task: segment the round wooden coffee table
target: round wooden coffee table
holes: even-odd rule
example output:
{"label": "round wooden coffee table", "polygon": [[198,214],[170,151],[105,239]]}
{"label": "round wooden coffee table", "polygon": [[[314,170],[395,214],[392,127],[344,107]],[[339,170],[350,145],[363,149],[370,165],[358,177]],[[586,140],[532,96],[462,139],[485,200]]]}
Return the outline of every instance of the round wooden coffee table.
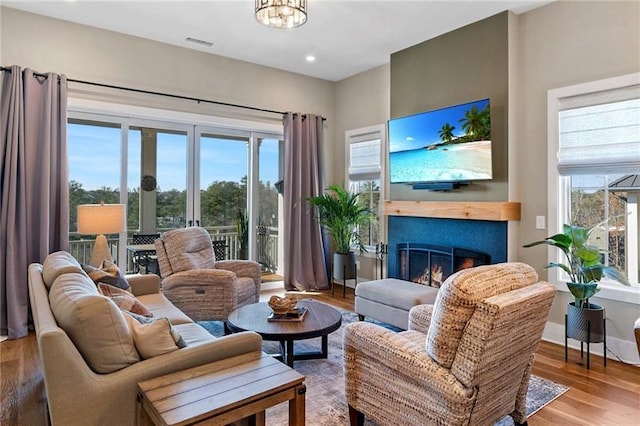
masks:
{"label": "round wooden coffee table", "polygon": [[[342,316],[338,310],[326,304],[312,300],[299,300],[297,307],[305,307],[309,310],[302,321],[298,322],[288,321],[271,322],[267,320],[268,315],[272,312],[267,303],[263,302],[244,306],[235,310],[228,315],[227,324],[231,332],[253,331],[261,335],[264,340],[280,342],[281,356],[286,364],[292,367],[295,360],[327,358],[328,348],[328,334],[336,330],[341,326]],[[321,337],[321,350],[314,352],[294,353],[293,341]]]}

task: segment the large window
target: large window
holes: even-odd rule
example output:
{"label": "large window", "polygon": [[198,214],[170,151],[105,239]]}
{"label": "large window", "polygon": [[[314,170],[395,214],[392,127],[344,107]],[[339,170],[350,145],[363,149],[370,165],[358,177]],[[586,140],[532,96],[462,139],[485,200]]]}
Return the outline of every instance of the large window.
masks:
{"label": "large window", "polygon": [[[602,248],[602,263],[613,265],[624,271],[634,286],[629,289],[603,280],[601,296],[624,301],[638,301],[639,256],[638,251],[639,230],[638,201],[640,190],[640,74],[626,76],[549,91],[549,225],[552,233],[561,231],[563,222],[589,227],[595,226],[590,236],[590,243]],[[550,275],[551,280],[562,281],[564,277],[558,268],[557,275]]]}
{"label": "large window", "polygon": [[570,184],[570,223],[586,227],[597,225],[590,235],[589,244],[599,247],[602,251],[602,263],[609,265],[613,265],[624,271],[632,282],[638,282],[638,262],[637,247],[638,241],[637,192],[639,188],[634,188],[630,186],[633,182],[633,175],[576,175],[569,176]]}
{"label": "large window", "polygon": [[[78,259],[88,260],[91,255],[92,246],[94,238],[90,239],[77,233],[77,206],[83,204],[115,204],[120,203],[121,173],[120,152],[121,128],[119,124],[93,120],[69,119],[67,130],[67,136],[69,171],[69,226],[70,253]],[[118,235],[106,235],[112,254],[116,255],[118,248]]]}
{"label": "large window", "polygon": [[[132,265],[127,245],[134,234],[156,234],[175,228],[190,226],[204,226],[214,239],[224,243],[226,258],[231,259],[243,256],[260,261],[265,269],[280,270],[282,258],[278,235],[282,224],[278,213],[281,200],[275,185],[281,178],[283,148],[281,124],[243,122],[200,115],[99,103],[99,109],[89,102],[70,98],[68,130],[68,143],[70,178],[70,229],[71,251],[80,261],[86,261],[91,253],[94,237],[77,235],[76,213],[78,204],[127,203],[127,233],[107,236],[112,255],[121,268],[130,269]],[[247,218],[249,232],[242,251],[237,232],[240,212]]]}
{"label": "large window", "polygon": [[380,201],[380,179],[374,180],[364,180],[352,181],[350,187],[350,191],[354,193],[361,193],[361,200],[370,210],[376,214],[376,218],[369,223],[366,229],[358,229],[363,243],[369,250],[381,241],[381,236],[379,230],[380,226],[379,225],[380,219],[378,214]]}
{"label": "large window", "polygon": [[367,229],[359,229],[363,243],[369,251],[374,251],[376,246],[383,238],[381,230],[382,218],[380,210],[381,192],[381,178],[383,171],[383,162],[385,142],[385,125],[379,125],[346,132],[346,149],[348,184],[351,192],[363,194],[361,198],[370,210],[376,214],[376,218],[368,225]]}

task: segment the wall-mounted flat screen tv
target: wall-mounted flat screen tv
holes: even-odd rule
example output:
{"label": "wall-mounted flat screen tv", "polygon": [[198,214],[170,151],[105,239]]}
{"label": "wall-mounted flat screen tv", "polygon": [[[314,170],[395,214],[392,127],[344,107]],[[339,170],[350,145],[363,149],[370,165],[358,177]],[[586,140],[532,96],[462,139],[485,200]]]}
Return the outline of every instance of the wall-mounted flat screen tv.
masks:
{"label": "wall-mounted flat screen tv", "polygon": [[485,99],[390,120],[388,128],[389,134],[389,171],[391,183],[465,182],[479,180],[487,180],[492,178],[492,158],[491,135],[490,100]]}

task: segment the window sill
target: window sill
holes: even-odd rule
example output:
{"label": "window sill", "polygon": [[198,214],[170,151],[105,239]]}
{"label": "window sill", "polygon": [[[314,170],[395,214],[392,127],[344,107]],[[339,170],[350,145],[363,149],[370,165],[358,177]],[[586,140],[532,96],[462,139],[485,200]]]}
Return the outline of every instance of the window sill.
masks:
{"label": "window sill", "polygon": [[[600,290],[593,298],[605,299],[638,305],[640,305],[640,284],[633,284],[630,286],[626,286],[613,282],[602,281],[599,286]],[[560,291],[570,293],[565,283],[556,283],[556,288]]]}

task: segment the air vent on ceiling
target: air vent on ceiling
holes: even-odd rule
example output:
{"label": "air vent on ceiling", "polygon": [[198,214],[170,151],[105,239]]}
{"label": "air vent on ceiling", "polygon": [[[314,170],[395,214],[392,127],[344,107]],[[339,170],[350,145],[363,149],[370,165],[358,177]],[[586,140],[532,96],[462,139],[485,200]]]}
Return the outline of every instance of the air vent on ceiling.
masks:
{"label": "air vent on ceiling", "polygon": [[213,45],[213,43],[208,41],[203,40],[194,38],[192,37],[189,37],[185,38],[185,41],[203,46],[210,47],[214,46]]}

